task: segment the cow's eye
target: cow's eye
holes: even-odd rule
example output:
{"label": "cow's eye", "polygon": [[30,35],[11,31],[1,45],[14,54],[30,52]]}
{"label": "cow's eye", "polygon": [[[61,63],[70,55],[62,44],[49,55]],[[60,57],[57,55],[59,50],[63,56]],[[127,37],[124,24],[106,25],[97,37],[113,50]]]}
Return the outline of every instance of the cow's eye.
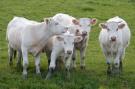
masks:
{"label": "cow's eye", "polygon": [[76,31],[78,34],[79,30],[79,29],[77,29]]}
{"label": "cow's eye", "polygon": [[115,30],[118,31],[118,28]]}
{"label": "cow's eye", "polygon": [[59,25],[59,23],[55,23],[55,25]]}
{"label": "cow's eye", "polygon": [[107,31],[110,31],[109,27],[108,29],[107,27]]}
{"label": "cow's eye", "polygon": [[66,42],[63,43],[66,44]]}

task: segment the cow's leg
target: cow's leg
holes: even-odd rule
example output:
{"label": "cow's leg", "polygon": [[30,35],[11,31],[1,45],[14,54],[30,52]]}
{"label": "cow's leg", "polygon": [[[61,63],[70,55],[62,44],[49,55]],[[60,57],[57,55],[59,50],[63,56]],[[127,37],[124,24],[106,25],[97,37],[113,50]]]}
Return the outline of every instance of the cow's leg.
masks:
{"label": "cow's leg", "polygon": [[[66,75],[69,80],[70,76],[70,72],[71,62],[72,58],[71,60],[72,56],[71,54],[68,58],[68,60],[67,58],[65,63],[67,64],[65,64],[66,70],[67,75],[66,73]],[[64,57],[64,59],[65,59],[65,58]]]}
{"label": "cow's leg", "polygon": [[114,71],[115,75],[116,74],[120,73],[120,58],[122,53],[123,55],[122,51],[123,53],[123,49],[121,48],[119,48],[116,54],[116,56],[114,60],[114,69],[113,67]]}
{"label": "cow's leg", "polygon": [[16,57],[17,51],[15,50],[14,49],[14,55],[13,53],[14,56],[14,60]]}
{"label": "cow's leg", "polygon": [[46,78],[46,80],[50,78],[51,77],[56,65],[55,62],[56,64],[57,54],[55,51],[52,51],[51,55],[51,59],[48,72]]}
{"label": "cow's leg", "polygon": [[51,59],[49,57],[48,62],[48,71],[49,69],[50,61]]}
{"label": "cow's leg", "polygon": [[110,75],[111,75],[111,67],[110,63],[106,64],[108,65],[107,70],[107,74]]}
{"label": "cow's leg", "polygon": [[60,69],[60,57],[56,59],[56,64],[55,62],[56,66],[55,69],[56,71]]}
{"label": "cow's leg", "polygon": [[51,58],[50,60],[51,53],[47,52],[46,51],[46,55],[48,62],[48,71],[49,69],[50,62]]}
{"label": "cow's leg", "polygon": [[125,54],[125,49],[124,47],[121,53],[120,60],[120,68],[119,66],[121,73],[123,69],[123,65],[122,60]]}
{"label": "cow's leg", "polygon": [[115,68],[119,68],[120,60],[119,61],[120,57],[118,53],[117,52],[116,58],[114,60],[114,66]]}
{"label": "cow's leg", "polygon": [[17,69],[19,69],[20,70],[22,66],[21,63],[22,55],[22,51],[20,50],[18,50],[18,54],[17,63]]}
{"label": "cow's leg", "polygon": [[81,69],[85,69],[85,54],[86,48],[82,48],[80,51],[80,65]]}
{"label": "cow's leg", "polygon": [[109,54],[107,54],[106,57],[106,62],[108,67],[107,68],[107,74],[110,75],[111,75],[112,71],[111,64],[111,58]]}
{"label": "cow's leg", "polygon": [[106,62],[108,67],[107,68],[107,75],[110,75],[112,73],[111,64],[111,55],[110,57],[111,53],[109,52],[107,52],[105,48],[103,48],[103,52],[106,58]]}
{"label": "cow's leg", "polygon": [[41,75],[40,68],[40,55],[39,54],[35,56],[35,60],[36,72],[37,75]]}
{"label": "cow's leg", "polygon": [[13,56],[14,52],[13,47],[12,49],[9,45],[8,50],[9,59],[8,57],[9,60],[9,64],[10,66],[13,65]]}
{"label": "cow's leg", "polygon": [[120,62],[120,68],[119,66],[120,72],[122,72],[123,68],[123,64],[121,59]]}
{"label": "cow's leg", "polygon": [[66,62],[65,66],[67,70],[68,69],[69,70],[71,66],[71,57],[72,56],[68,57],[68,60],[67,58],[65,64]]}
{"label": "cow's leg", "polygon": [[71,65],[74,70],[76,67],[76,49],[74,47],[72,58],[72,63],[71,64],[73,65]]}
{"label": "cow's leg", "polygon": [[26,48],[22,47],[22,51],[23,61],[23,78],[26,79],[27,79],[27,73],[28,61],[28,52]]}

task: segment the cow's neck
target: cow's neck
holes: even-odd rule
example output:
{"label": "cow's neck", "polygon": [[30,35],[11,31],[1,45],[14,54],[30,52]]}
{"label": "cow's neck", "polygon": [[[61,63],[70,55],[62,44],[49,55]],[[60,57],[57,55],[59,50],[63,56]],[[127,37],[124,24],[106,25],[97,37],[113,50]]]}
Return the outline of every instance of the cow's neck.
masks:
{"label": "cow's neck", "polygon": [[[36,30],[39,30],[35,32],[37,32],[35,36],[37,36],[36,39],[37,37],[37,42],[35,43],[39,43],[35,45],[36,51],[35,49],[34,55],[36,55],[40,52],[41,52],[43,48],[44,48],[47,43],[47,40],[54,35],[54,34],[50,28],[49,30],[49,28],[45,23],[41,23],[41,25],[39,25],[39,29]],[[45,25],[44,26],[44,24],[45,24]]]}

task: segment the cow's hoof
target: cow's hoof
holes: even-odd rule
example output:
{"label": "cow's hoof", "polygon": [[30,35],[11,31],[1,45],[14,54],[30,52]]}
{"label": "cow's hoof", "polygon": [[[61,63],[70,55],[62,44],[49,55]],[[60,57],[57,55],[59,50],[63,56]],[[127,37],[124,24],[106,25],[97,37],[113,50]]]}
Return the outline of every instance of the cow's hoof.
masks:
{"label": "cow's hoof", "polygon": [[123,70],[120,66],[119,71],[120,69],[120,74],[121,74]]}
{"label": "cow's hoof", "polygon": [[25,80],[29,79],[28,78],[27,74],[23,74],[23,79]]}
{"label": "cow's hoof", "polygon": [[9,62],[9,66],[13,66],[13,62]]}
{"label": "cow's hoof", "polygon": [[66,74],[66,79],[69,80],[70,80],[70,73],[68,71]]}
{"label": "cow's hoof", "polygon": [[17,71],[21,71],[23,67],[22,66],[21,64],[17,64],[16,67]]}
{"label": "cow's hoof", "polygon": [[71,70],[76,70],[76,66],[71,66]]}
{"label": "cow's hoof", "polygon": [[37,77],[43,78],[42,77],[41,73],[36,73]]}
{"label": "cow's hoof", "polygon": [[50,79],[52,74],[50,73],[48,73],[45,79],[45,80],[49,80]]}
{"label": "cow's hoof", "polygon": [[115,67],[113,67],[113,71],[112,71],[114,75],[116,75],[120,74],[120,69]]}
{"label": "cow's hoof", "polygon": [[107,75],[109,75],[109,77],[112,73],[111,69],[108,69],[107,71]]}
{"label": "cow's hoof", "polygon": [[76,71],[76,67],[72,67],[72,70]]}
{"label": "cow's hoof", "polygon": [[46,80],[50,79],[54,70],[53,68],[50,68],[45,79]]}
{"label": "cow's hoof", "polygon": [[81,66],[79,67],[83,70],[85,70],[85,66]]}

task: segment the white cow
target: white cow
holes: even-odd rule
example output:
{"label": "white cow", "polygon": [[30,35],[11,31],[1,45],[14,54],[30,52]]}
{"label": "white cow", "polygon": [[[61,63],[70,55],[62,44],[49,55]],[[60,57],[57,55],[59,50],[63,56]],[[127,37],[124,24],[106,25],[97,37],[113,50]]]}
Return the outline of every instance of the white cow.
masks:
{"label": "white cow", "polygon": [[[13,49],[13,47],[11,47],[11,44],[8,44],[9,51],[8,49],[9,53],[9,64],[12,65],[13,64],[12,60],[14,56],[15,59],[16,55],[16,49],[17,49],[18,53],[17,65],[18,67],[17,68],[21,66],[21,62],[22,54],[21,48],[20,48]],[[19,26],[20,25],[21,26],[25,26],[29,24],[29,25],[32,24],[37,24],[38,22],[26,19],[23,17],[14,17],[13,19],[15,20],[12,20],[12,23],[17,24]],[[8,33],[8,29],[10,29],[13,25],[12,26],[7,28],[7,35]],[[19,33],[18,35],[20,35]],[[20,23],[20,21],[21,21],[21,22]],[[22,25],[22,23],[23,23],[23,24]],[[20,31],[21,31],[21,30],[20,29]],[[8,37],[7,38],[8,40]]]}
{"label": "white cow", "polygon": [[[40,57],[39,55],[41,51],[44,47],[47,42],[48,38],[49,38],[54,35],[58,34],[62,34],[62,33],[67,31],[67,27],[66,27],[62,25],[58,22],[53,20],[54,19],[46,19],[45,22],[37,22],[25,19],[26,18],[18,17],[14,17],[9,23],[7,29],[7,37],[9,44],[9,56],[13,54],[12,49],[16,50],[20,50],[22,51],[23,61],[23,75],[25,79],[27,76],[28,59],[28,52],[30,52],[34,55],[35,59],[36,71],[37,74],[40,74]],[[11,59],[10,57],[9,59]]]}
{"label": "white cow", "polygon": [[[116,16],[116,17],[110,19],[106,22],[105,23],[101,23],[99,26],[101,27],[101,31],[99,37],[99,41],[104,54],[106,58],[107,63],[108,65],[107,74],[115,73],[119,73],[122,68],[122,59],[124,55],[126,47],[128,46],[130,40],[130,36],[131,36],[130,30],[127,23],[122,19],[120,17]],[[111,59],[114,59],[114,64],[112,69],[111,66]],[[113,72],[112,70],[113,69]]]}
{"label": "white cow", "polygon": [[92,18],[93,19],[87,18],[80,18],[79,20],[81,28],[82,34],[82,41],[75,43],[75,45],[72,59],[73,63],[72,61],[72,67],[75,68],[76,66],[75,59],[76,61],[76,50],[79,50],[80,54],[80,65],[83,70],[85,67],[85,54],[88,43],[90,31],[91,31],[91,26],[95,24],[96,24],[97,20],[98,19]]}
{"label": "white cow", "polygon": [[49,69],[46,79],[48,79],[51,75],[53,70],[55,69],[56,65],[56,60],[63,60],[65,64],[65,66],[67,70],[67,72],[69,72],[72,55],[74,46],[74,42],[78,42],[82,40],[82,37],[80,36],[74,36],[74,34],[71,34],[68,32],[62,35],[58,35],[51,37],[48,41],[46,47],[45,45],[45,50],[48,60],[48,65]]}

